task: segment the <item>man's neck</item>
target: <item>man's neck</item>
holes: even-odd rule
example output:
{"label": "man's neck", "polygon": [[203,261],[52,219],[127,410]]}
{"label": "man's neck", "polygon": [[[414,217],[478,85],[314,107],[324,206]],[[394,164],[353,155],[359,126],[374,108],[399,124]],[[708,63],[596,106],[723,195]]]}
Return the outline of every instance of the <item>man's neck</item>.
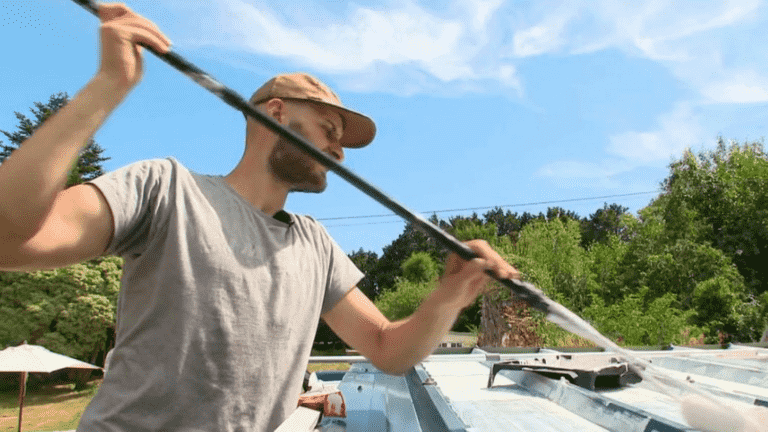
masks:
{"label": "man's neck", "polygon": [[269,215],[273,215],[282,210],[285,204],[289,190],[285,185],[275,179],[269,173],[266,169],[257,169],[248,167],[241,163],[229,174],[224,178],[227,183],[254,207]]}

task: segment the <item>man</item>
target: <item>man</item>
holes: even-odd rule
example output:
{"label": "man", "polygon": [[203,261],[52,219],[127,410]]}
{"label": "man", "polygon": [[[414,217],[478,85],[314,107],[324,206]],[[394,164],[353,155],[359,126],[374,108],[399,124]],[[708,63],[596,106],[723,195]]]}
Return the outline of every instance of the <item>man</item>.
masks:
{"label": "man", "polygon": [[[340,337],[384,371],[399,375],[432,352],[462,309],[472,302],[488,282],[487,269],[505,278],[519,275],[482,241],[468,243],[482,257],[466,263],[452,254],[436,289],[411,318],[390,323],[356,287],[362,275],[313,218],[288,214],[283,209],[289,191],[321,192],[326,186],[326,169],[250,118],[247,122],[246,150],[240,162],[227,177],[201,175],[189,172],[174,159],[138,162],[87,184],[64,189],[67,173],[88,140],[142,77],[141,43],[165,53],[170,43],[155,25],[119,3],[101,5],[101,65],[96,75],[67,105],[40,127],[0,168],[0,270],[28,270],[64,266],[104,254],[118,254],[126,259],[118,307],[117,340],[105,381],[82,417],[79,431],[199,430],[203,431],[274,430],[295,408],[317,321],[322,317]],[[253,94],[252,103],[269,116],[306,137],[321,150],[342,161],[345,147],[362,147],[371,141],[376,130],[369,118],[345,109],[329,89],[309,75],[294,74],[275,77]]]}

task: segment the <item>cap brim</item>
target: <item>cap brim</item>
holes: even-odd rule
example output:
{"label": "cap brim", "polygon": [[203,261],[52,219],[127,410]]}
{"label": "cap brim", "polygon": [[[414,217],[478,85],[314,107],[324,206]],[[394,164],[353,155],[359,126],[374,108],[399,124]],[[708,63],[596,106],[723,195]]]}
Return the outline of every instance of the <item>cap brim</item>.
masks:
{"label": "cap brim", "polygon": [[352,148],[361,148],[371,143],[375,137],[376,131],[375,123],[368,117],[359,113],[329,103],[328,106],[336,110],[341,115],[345,122],[344,131],[340,142],[343,147]]}

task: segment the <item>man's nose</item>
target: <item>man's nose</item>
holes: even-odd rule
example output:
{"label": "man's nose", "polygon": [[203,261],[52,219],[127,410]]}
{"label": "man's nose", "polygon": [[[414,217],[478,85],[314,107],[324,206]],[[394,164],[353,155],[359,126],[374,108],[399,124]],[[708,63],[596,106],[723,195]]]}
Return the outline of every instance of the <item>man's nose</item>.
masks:
{"label": "man's nose", "polygon": [[344,158],[344,154],[343,147],[337,142],[333,142],[329,148],[330,153],[339,163],[343,162]]}

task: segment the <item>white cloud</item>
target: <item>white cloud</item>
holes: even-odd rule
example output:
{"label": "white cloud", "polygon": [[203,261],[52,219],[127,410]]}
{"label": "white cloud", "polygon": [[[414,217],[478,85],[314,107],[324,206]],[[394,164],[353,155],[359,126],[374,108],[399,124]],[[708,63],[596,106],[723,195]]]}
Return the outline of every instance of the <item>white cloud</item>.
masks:
{"label": "white cloud", "polygon": [[516,33],[514,37],[514,53],[516,56],[523,57],[531,56],[553,51],[562,45],[562,38],[558,29],[540,25]]}
{"label": "white cloud", "polygon": [[[628,2],[611,0],[585,2],[551,3],[541,7],[545,15],[531,26],[517,31],[516,36],[525,39],[534,36],[548,40],[568,41],[566,48],[572,52],[582,52],[613,47],[624,49],[638,49],[646,56],[653,59],[668,59],[661,51],[673,49],[675,44],[684,42],[688,38],[707,33],[713,30],[736,25],[752,18],[761,4],[762,0],[700,1],[684,1],[672,2],[660,1]],[[550,52],[560,48],[559,44],[542,43],[539,53]]]}
{"label": "white cloud", "polygon": [[[207,3],[208,15],[217,23],[200,44],[293,60],[305,67],[319,72],[346,75],[377,70],[383,68],[407,68],[418,71],[441,83],[481,80],[491,80],[519,91],[520,82],[515,67],[497,58],[487,58],[477,54],[488,45],[486,29],[503,0],[474,0],[467,2],[456,1],[450,9],[454,12],[447,17],[437,15],[413,2],[403,1],[396,7],[373,8],[360,6],[349,7],[345,16],[332,16],[317,21],[310,26],[291,25],[290,15],[286,19],[271,10],[274,6],[262,3],[258,6],[245,0],[215,0]],[[391,88],[393,83],[389,82],[383,87]],[[372,83],[382,80],[367,80]]]}
{"label": "white cloud", "polygon": [[667,162],[674,156],[679,156],[684,149],[702,144],[704,140],[704,133],[698,119],[688,104],[680,104],[672,111],[658,118],[659,128],[654,130],[642,132],[631,131],[609,137],[608,152],[621,158],[625,161],[636,166],[649,165],[662,161]]}
{"label": "white cloud", "polygon": [[719,87],[710,87],[706,89],[707,95],[717,102],[737,103],[745,103],[764,102],[768,101],[768,89],[764,86],[748,86],[742,83],[734,83]]}
{"label": "white cloud", "polygon": [[516,31],[513,38],[513,55],[517,57],[525,57],[534,56],[557,51],[565,45],[565,38],[563,34],[569,21],[573,18],[575,11],[571,10],[559,14],[555,14],[532,26]]}
{"label": "white cloud", "polygon": [[[584,4],[584,13],[594,17],[592,40],[576,37],[571,48],[575,51],[584,52],[586,47],[593,49],[602,49],[612,47],[637,52],[650,59],[662,61],[683,61],[693,58],[688,49],[691,42],[695,43],[698,37],[706,37],[714,30],[736,25],[752,18],[761,4],[761,0],[701,1],[690,1],[668,2],[659,0],[642,2],[624,2],[612,0],[603,0]],[[587,33],[582,25],[575,29],[581,34]]]}
{"label": "white cloud", "polygon": [[509,87],[517,89],[522,93],[522,84],[521,84],[515,67],[511,65],[500,65],[498,69],[498,73],[497,78],[502,82],[506,83]]}
{"label": "white cloud", "polygon": [[[660,0],[629,2],[614,0],[594,0],[563,3],[545,2],[524,14],[525,23],[514,30],[513,44],[508,50],[516,57],[527,57],[551,53],[582,54],[608,49],[618,49],[630,55],[643,57],[655,61],[668,68],[673,75],[697,91],[711,102],[739,103],[765,101],[768,78],[754,76],[746,80],[729,71],[729,68],[764,70],[765,55],[762,43],[753,43],[748,34],[748,25],[755,21],[760,9],[764,4],[764,0],[690,1],[669,2]],[[738,35],[744,42],[738,47],[743,54],[737,59],[730,59],[737,64],[726,67],[722,63],[724,45],[736,43],[730,41],[731,35]]]}
{"label": "white cloud", "polygon": [[537,176],[549,179],[555,185],[560,188],[577,190],[592,189],[613,189],[622,187],[621,176],[628,171],[632,170],[634,167],[625,161],[614,158],[607,158],[598,162],[584,161],[554,161],[543,166],[536,172]]}
{"label": "white cloud", "polygon": [[671,111],[659,117],[657,121],[658,127],[648,131],[629,131],[609,137],[609,143],[605,150],[610,156],[598,162],[580,161],[556,161],[545,165],[538,170],[537,174],[543,177],[563,180],[567,179],[578,180],[579,185],[585,187],[611,187],[619,185],[615,179],[640,167],[656,167],[668,163],[672,157],[679,157],[685,148],[695,148],[703,143],[705,134],[693,109],[687,103],[680,103]]}
{"label": "white cloud", "polygon": [[711,101],[719,103],[755,103],[768,101],[768,79],[761,77],[754,71],[748,71],[733,74],[728,80],[713,82],[707,85],[702,91],[705,96]]}
{"label": "white cloud", "polygon": [[489,20],[498,9],[503,4],[504,0],[467,0],[460,3],[466,7],[466,10],[470,11],[470,13],[474,12],[472,19],[472,25],[475,31],[484,31]]}
{"label": "white cloud", "polygon": [[[761,43],[740,43],[741,56],[728,59],[735,64],[723,63],[723,54],[728,54],[729,32],[748,40],[743,28],[756,20],[765,0],[694,0],[671,2],[660,0],[629,2],[621,0],[576,0],[569,2],[546,0],[520,3],[507,0],[454,0],[427,7],[414,0],[387,0],[383,3],[332,3],[270,2],[266,0],[162,0],[178,9],[186,28],[192,28],[199,44],[262,56],[266,55],[295,62],[298,66],[324,74],[343,75],[346,79],[342,87],[398,92],[402,79],[419,79],[402,85],[416,92],[434,92],[442,86],[481,92],[500,85],[522,96],[522,81],[517,68],[519,60],[549,54],[574,55],[614,49],[655,61],[668,68],[674,76],[712,102],[742,103],[766,100],[766,78],[739,80],[731,70],[766,70],[758,58],[768,60]],[[360,77],[374,71],[392,79]],[[380,86],[360,88],[366,82]]]}

